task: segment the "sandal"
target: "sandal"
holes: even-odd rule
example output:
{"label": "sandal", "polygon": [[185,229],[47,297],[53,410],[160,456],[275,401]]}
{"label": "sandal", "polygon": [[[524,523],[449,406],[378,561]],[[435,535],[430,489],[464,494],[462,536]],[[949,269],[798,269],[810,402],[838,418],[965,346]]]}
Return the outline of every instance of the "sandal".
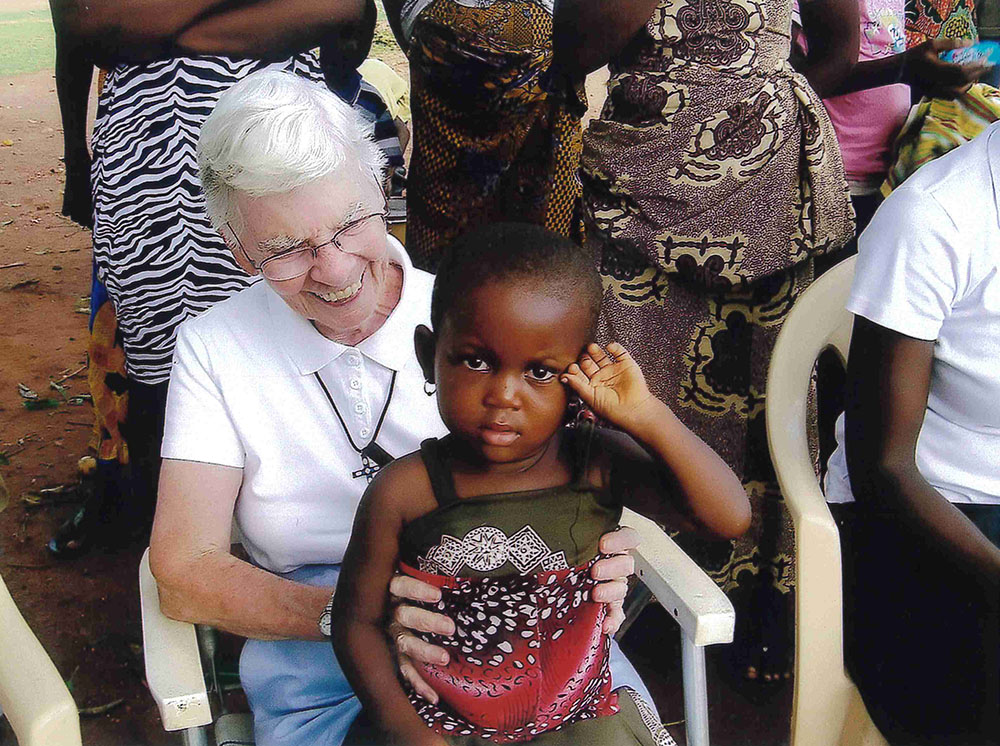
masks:
{"label": "sandal", "polygon": [[64,523],[46,545],[47,550],[58,560],[71,560],[83,555],[88,551],[91,545],[89,528],[87,518],[87,507],[82,507]]}

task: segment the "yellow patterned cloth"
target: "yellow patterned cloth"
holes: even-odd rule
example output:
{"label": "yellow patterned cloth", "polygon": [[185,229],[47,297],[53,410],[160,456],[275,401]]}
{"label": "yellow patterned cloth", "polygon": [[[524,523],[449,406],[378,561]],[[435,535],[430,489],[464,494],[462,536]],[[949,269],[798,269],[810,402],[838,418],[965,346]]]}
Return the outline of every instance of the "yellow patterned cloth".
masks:
{"label": "yellow patterned cloth", "polygon": [[753,507],[753,526],[741,540],[703,553],[700,561],[724,588],[756,587],[783,598],[794,585],[793,534],[769,458],[764,421],[766,374],[775,339],[794,301],[813,279],[812,258],[843,245],[853,235],[853,214],[836,137],[822,104],[803,77],[789,67],[792,0],[661,0],[640,38],[612,62],[608,98],[601,117],[585,133],[581,169],[587,237],[594,240],[605,288],[600,333],[603,340],[617,339],[630,350],[646,374],[653,392],[670,406],[680,419],[720,454],[743,481]]}
{"label": "yellow patterned cloth", "polygon": [[1000,119],[1000,89],[981,83],[976,83],[964,94],[954,99],[922,99],[910,116],[896,140],[894,162],[880,190],[885,197],[922,166],[976,137],[991,124]]}
{"label": "yellow patterned cloth", "polygon": [[121,431],[125,422],[128,408],[128,399],[124,349],[118,332],[114,309],[110,300],[106,300],[98,309],[93,319],[88,348],[88,382],[93,404],[95,419],[91,445],[95,449],[98,459],[128,463],[128,446]]}
{"label": "yellow patterned cloth", "polygon": [[906,0],[906,37],[907,47],[913,47],[926,41],[938,38],[967,39],[978,42],[978,36],[975,0]]}
{"label": "yellow patterned cloth", "polygon": [[434,270],[442,249],[464,232],[479,225],[505,220],[535,223],[582,241],[582,224],[579,211],[580,187],[577,173],[581,148],[581,116],[585,108],[582,89],[572,91],[552,90],[548,77],[552,56],[552,14],[535,3],[502,0],[485,7],[469,7],[450,0],[436,0],[421,11],[414,24],[409,51],[413,124],[413,147],[408,184],[407,249],[417,267]]}

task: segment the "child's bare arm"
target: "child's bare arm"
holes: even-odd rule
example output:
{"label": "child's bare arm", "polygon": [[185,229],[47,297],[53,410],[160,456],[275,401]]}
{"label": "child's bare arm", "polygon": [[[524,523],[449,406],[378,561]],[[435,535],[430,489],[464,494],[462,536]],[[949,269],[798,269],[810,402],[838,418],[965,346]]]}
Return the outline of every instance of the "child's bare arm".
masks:
{"label": "child's bare arm", "polygon": [[334,599],[332,639],[337,657],[370,718],[393,744],[429,746],[445,746],[445,742],[424,724],[410,703],[397,678],[397,668],[385,634],[388,588],[398,558],[400,533],[404,524],[404,502],[411,485],[405,475],[414,468],[412,460],[403,459],[382,471],[365,493],[357,513]]}
{"label": "child's bare arm", "polygon": [[[750,521],[749,502],[740,481],[724,461],[698,437],[684,426],[667,406],[650,393],[638,366],[621,344],[610,343],[606,351],[595,344],[590,345],[577,363],[570,366],[562,378],[597,414],[633,437],[664,466],[685,502],[684,512],[709,531],[723,537],[737,537],[748,528]],[[655,515],[662,512],[662,491],[658,498],[651,492],[637,490],[630,493],[630,506],[643,513]]]}

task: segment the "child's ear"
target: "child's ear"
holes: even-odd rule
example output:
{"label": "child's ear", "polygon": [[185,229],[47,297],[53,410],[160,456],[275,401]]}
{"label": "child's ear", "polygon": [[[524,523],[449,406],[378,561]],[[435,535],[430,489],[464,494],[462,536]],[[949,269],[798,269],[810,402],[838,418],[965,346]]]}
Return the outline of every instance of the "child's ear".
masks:
{"label": "child's ear", "polygon": [[426,326],[421,324],[416,327],[414,334],[414,341],[416,356],[426,382],[435,383],[434,367],[434,363],[437,341],[434,332]]}

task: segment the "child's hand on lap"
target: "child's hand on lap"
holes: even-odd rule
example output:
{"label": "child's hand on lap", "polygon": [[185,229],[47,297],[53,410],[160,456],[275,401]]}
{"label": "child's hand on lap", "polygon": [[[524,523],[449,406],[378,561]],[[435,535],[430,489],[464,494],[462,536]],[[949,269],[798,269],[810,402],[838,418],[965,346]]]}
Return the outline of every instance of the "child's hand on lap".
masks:
{"label": "child's hand on lap", "polygon": [[561,376],[561,381],[571,387],[591,410],[601,418],[626,431],[630,431],[649,413],[650,405],[658,402],[649,390],[639,366],[624,347],[613,341],[604,349],[592,342],[576,363],[571,364]]}

